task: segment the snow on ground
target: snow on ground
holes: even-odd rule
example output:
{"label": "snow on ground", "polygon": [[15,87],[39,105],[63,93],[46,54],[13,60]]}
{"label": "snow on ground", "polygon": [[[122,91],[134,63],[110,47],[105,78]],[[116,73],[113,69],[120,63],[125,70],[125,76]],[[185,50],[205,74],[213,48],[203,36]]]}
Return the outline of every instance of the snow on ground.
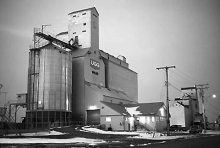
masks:
{"label": "snow on ground", "polygon": [[[81,144],[85,144],[94,145],[102,143],[107,143],[107,142],[101,139],[94,139],[88,138],[78,137],[67,139],[59,139],[39,138],[24,138],[26,137],[18,138],[8,138],[4,137],[6,138],[0,138],[0,143],[10,144],[14,144],[33,143],[62,143]],[[157,132],[153,133],[155,132],[123,132],[109,131],[105,131],[95,128],[87,127],[83,127],[81,131],[86,132],[90,132],[100,134],[106,134],[123,135],[127,135],[129,139],[130,138],[144,139],[159,140],[167,140],[181,138],[190,138],[198,136],[196,135],[191,134],[187,135],[171,136],[166,136],[166,134],[164,134]],[[20,135],[25,136],[44,136],[55,135],[59,135],[68,134],[55,131],[49,131],[51,132],[47,132],[27,133],[23,133]],[[207,130],[206,133],[202,133],[205,134],[220,134],[220,131],[215,131]],[[12,135],[6,135],[9,136],[14,136]]]}
{"label": "snow on ground", "polygon": [[[21,136],[42,136],[57,135],[63,135],[68,133],[63,133],[55,131],[48,131],[46,132],[45,130],[44,132],[40,132],[30,133],[21,133]],[[15,134],[9,134],[6,136],[18,136]]]}
{"label": "snow on ground", "polygon": [[206,133],[203,132],[203,134],[209,134],[220,135],[220,131],[212,130],[206,130]]}
{"label": "snow on ground", "polygon": [[[192,134],[186,135],[171,136],[167,136],[166,134],[164,134],[157,132],[153,133],[155,132],[121,132],[109,131],[105,131],[95,128],[87,127],[83,127],[81,131],[96,133],[101,134],[106,134],[123,135],[128,135],[128,138],[144,139],[155,140],[168,140],[182,138],[190,138],[195,137],[197,136]],[[205,134],[220,134],[220,131],[215,131],[207,130],[206,133],[202,133]],[[184,133],[186,133],[185,131]]]}
{"label": "snow on ground", "polygon": [[104,131],[99,129],[87,127],[83,127],[82,130],[82,131],[93,132],[91,133],[106,134],[122,135],[126,135],[130,136],[128,138],[144,139],[161,140],[165,140],[174,139],[181,138],[184,136],[167,136],[164,134],[157,132],[153,133],[155,132],[122,132],[108,131]]}
{"label": "snow on ground", "polygon": [[9,144],[14,144],[31,143],[45,143],[43,144],[48,143],[69,143],[73,144],[73,143],[77,144],[81,144],[85,143],[90,145],[94,145],[102,143],[106,143],[106,141],[99,139],[93,139],[77,137],[76,138],[64,139],[55,139],[39,138],[18,138],[14,139],[13,137],[13,139],[9,138],[0,138],[0,143]]}
{"label": "snow on ground", "polygon": [[125,132],[121,131],[123,132],[109,131],[105,131],[95,128],[93,128],[85,126],[84,128],[83,126],[81,131],[86,132],[96,133],[100,134],[104,134],[119,135],[135,135],[133,136],[138,135],[140,134],[136,132]]}

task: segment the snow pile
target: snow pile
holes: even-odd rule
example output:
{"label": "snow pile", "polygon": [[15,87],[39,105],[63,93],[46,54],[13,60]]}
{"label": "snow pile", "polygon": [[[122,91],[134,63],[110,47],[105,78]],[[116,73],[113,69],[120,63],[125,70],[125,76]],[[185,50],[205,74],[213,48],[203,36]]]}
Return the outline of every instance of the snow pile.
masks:
{"label": "snow pile", "polygon": [[128,138],[144,139],[161,140],[168,140],[172,139],[183,138],[183,136],[167,136],[164,134],[157,132],[153,133],[155,132],[124,132],[108,131],[104,131],[96,128],[86,127],[81,128],[83,129],[82,131],[86,132],[90,132],[100,134],[107,134],[122,135],[126,135],[130,136]]}
{"label": "snow pile", "polygon": [[[48,132],[44,131],[46,132],[42,132],[28,133],[21,133],[21,136],[42,136],[57,135],[63,135],[68,133],[63,133],[55,131],[46,131]],[[6,136],[18,136],[15,134],[9,134]]]}
{"label": "snow pile", "polygon": [[104,134],[117,135],[135,135],[133,136],[138,135],[140,134],[136,132],[122,132],[108,131],[104,131],[96,128],[92,128],[87,126],[84,127],[83,126],[81,131],[86,132],[88,132],[100,134]]}
{"label": "snow pile", "polygon": [[55,144],[59,143],[63,143],[80,144],[85,144],[94,145],[102,143],[106,143],[106,141],[98,139],[83,138],[77,137],[76,138],[64,139],[55,139],[39,138],[16,138],[16,141],[15,139],[5,138],[0,138],[0,143],[9,144],[13,144],[30,143],[54,143],[52,144],[57,143]]}
{"label": "snow pile", "polygon": [[208,134],[219,135],[220,133],[220,131],[207,130],[205,131],[207,132],[202,134]]}
{"label": "snow pile", "polygon": [[183,136],[167,136],[163,134],[159,133],[139,133],[139,135],[137,136],[131,136],[127,138],[143,139],[158,140],[169,140],[174,139],[183,138]]}

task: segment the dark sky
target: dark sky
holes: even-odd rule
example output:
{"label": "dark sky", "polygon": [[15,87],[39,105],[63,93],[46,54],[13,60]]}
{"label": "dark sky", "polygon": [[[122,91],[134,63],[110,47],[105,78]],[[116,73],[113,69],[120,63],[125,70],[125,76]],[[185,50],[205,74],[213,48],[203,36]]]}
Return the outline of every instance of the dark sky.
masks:
{"label": "dark sky", "polygon": [[[40,27],[44,24],[51,24],[52,26],[45,29],[55,34],[67,30],[68,19],[67,14],[74,11],[92,7],[96,7],[100,15],[99,19],[100,33],[100,49],[115,56],[122,55],[126,57],[131,69],[138,73],[139,102],[146,102],[165,101],[166,93],[164,84],[165,78],[165,72],[156,70],[157,67],[166,66],[176,66],[176,69],[170,69],[169,74],[170,85],[169,89],[170,93],[170,101],[181,95],[180,87],[192,86],[198,84],[209,83],[209,89],[205,91],[206,101],[205,103],[206,111],[210,121],[215,120],[220,113],[220,66],[219,62],[220,50],[220,0],[110,0],[106,1],[102,0],[13,0],[0,0],[0,83],[4,85],[1,91],[7,92],[7,100],[15,100],[16,94],[27,92],[27,75],[29,46],[32,42],[33,30],[34,27]],[[4,102],[4,95],[1,93],[1,103]],[[217,98],[208,97],[216,93]]]}

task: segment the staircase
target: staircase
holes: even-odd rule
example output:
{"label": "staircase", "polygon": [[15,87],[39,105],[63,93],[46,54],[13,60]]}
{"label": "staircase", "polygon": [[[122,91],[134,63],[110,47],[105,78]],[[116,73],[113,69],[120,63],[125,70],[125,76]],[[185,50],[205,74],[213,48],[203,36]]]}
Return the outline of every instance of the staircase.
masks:
{"label": "staircase", "polygon": [[8,132],[8,128],[11,130],[11,133],[15,133],[16,135],[19,134],[20,136],[19,128],[16,124],[15,120],[14,119],[12,115],[11,117],[11,111],[9,106],[11,105],[9,104],[5,104],[7,105],[3,105],[5,106],[0,108],[1,112],[0,117],[1,115],[1,121],[7,125],[9,127],[7,128],[6,129],[4,128],[6,134],[7,134],[6,132]]}
{"label": "staircase", "polygon": [[154,130],[153,127],[152,127],[147,124],[140,123],[138,124],[137,125],[137,130],[143,131],[144,130],[149,131],[153,131]]}

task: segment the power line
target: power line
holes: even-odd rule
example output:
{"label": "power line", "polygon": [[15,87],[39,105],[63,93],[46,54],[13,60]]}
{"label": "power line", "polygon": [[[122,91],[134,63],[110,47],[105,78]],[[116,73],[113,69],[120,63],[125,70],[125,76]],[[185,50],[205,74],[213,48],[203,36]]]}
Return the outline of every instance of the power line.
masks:
{"label": "power line", "polygon": [[220,111],[220,110],[213,105],[205,98],[206,102],[207,102],[215,109],[219,111]]}
{"label": "power line", "polygon": [[219,113],[214,112],[210,110],[205,109],[207,110],[205,111],[209,111],[207,112],[217,115],[219,115]]}
{"label": "power line", "polygon": [[[179,77],[185,81],[187,81],[187,82],[183,84],[189,85],[192,85],[193,81],[192,83],[192,80],[190,80],[177,73],[172,70],[171,69],[171,73],[172,73]],[[178,80],[180,83],[184,83],[182,82],[181,82]]]}
{"label": "power line", "polygon": [[173,85],[174,84],[169,83],[170,85],[171,86],[177,90],[182,93],[184,93],[182,90]]}
{"label": "power line", "polygon": [[171,75],[170,74],[170,78],[176,82],[177,82],[182,85],[183,84],[187,84],[188,86],[188,83],[184,83]]}
{"label": "power line", "polygon": [[180,69],[176,68],[177,70],[188,78],[192,80],[196,83],[201,83],[201,81],[199,81],[188,75],[182,71]]}

